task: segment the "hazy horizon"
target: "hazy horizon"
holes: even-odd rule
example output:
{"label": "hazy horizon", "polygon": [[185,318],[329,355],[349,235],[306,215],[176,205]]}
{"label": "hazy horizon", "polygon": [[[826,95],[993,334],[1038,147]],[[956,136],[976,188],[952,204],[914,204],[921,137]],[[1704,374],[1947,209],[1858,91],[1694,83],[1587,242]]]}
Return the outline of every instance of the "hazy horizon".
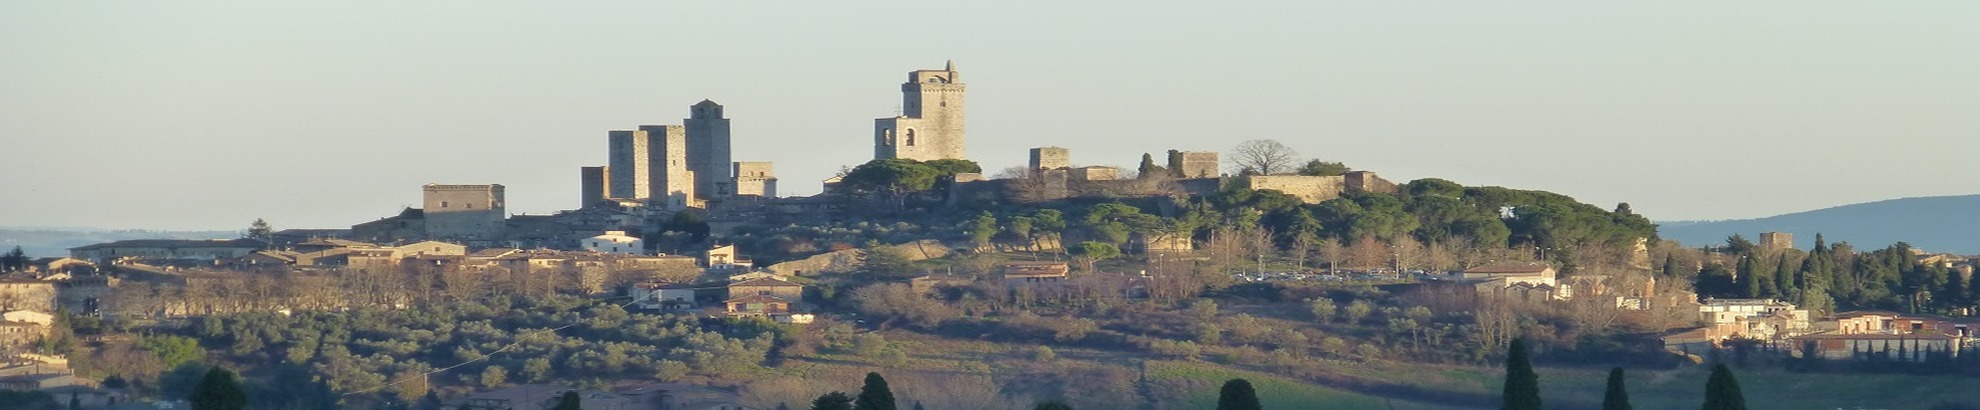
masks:
{"label": "hazy horizon", "polygon": [[954,60],[968,86],[969,156],[990,172],[1022,164],[1030,146],[1067,146],[1076,164],[1132,167],[1142,154],[1172,149],[1225,151],[1245,139],[1278,139],[1308,158],[1341,161],[1400,183],[1423,177],[1562,193],[1604,207],[1628,201],[1638,213],[1663,221],[1748,219],[1881,200],[1980,193],[1980,56],[1980,3],[1946,1],[1891,4],[1832,2],[1594,4],[1561,1],[1476,4],[1283,2],[1246,5],[1102,2],[1070,4],[593,4],[399,3],[275,4],[248,2],[165,4],[16,3],[0,5],[0,53],[16,59],[0,67],[0,125],[14,178],[0,179],[0,225],[175,230],[240,229],[260,217],[280,228],[339,228],[388,216],[417,203],[423,183],[505,184],[511,213],[541,214],[577,207],[577,167],[604,165],[606,131],[678,122],[703,98],[723,103],[734,125],[735,161],[774,161],[783,194],[809,195],[839,167],[869,160],[871,119],[894,114],[904,73]]}

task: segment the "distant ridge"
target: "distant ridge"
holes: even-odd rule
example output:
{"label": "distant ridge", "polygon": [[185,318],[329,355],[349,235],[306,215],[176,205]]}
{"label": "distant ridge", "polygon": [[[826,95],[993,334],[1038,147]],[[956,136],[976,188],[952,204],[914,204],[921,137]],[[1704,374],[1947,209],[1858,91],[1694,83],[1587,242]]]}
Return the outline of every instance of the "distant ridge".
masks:
{"label": "distant ridge", "polygon": [[23,227],[0,227],[0,253],[19,245],[27,255],[35,257],[68,256],[68,248],[127,239],[223,239],[239,237],[240,231],[177,231],[155,230],[117,230],[93,228]]}
{"label": "distant ridge", "polygon": [[1793,233],[1796,247],[1805,250],[1812,247],[1815,235],[1821,232],[1829,242],[1847,241],[1858,249],[1879,248],[1902,241],[1931,252],[1947,252],[1971,255],[1980,253],[1980,195],[1964,195],[1897,199],[1841,206],[1755,219],[1715,221],[1680,221],[1658,222],[1660,237],[1692,246],[1724,243],[1726,238],[1736,233],[1757,242],[1758,233],[1770,231]]}

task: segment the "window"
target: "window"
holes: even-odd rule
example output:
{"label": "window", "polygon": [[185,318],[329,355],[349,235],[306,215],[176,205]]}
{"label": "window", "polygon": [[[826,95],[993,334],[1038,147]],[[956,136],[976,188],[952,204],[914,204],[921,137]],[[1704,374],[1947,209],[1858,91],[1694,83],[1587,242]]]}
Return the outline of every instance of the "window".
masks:
{"label": "window", "polygon": [[441,204],[442,209],[443,208],[445,208],[449,207],[449,203],[445,201],[444,200]]}
{"label": "window", "polygon": [[464,205],[466,209],[473,209],[473,205],[472,203],[468,203]]}
{"label": "window", "polygon": [[881,131],[881,144],[887,146],[891,146],[894,144],[893,139],[893,130],[889,128],[883,128]]}
{"label": "window", "polygon": [[910,128],[906,130],[905,137],[906,137],[905,144],[907,146],[916,146],[916,134],[914,129]]}

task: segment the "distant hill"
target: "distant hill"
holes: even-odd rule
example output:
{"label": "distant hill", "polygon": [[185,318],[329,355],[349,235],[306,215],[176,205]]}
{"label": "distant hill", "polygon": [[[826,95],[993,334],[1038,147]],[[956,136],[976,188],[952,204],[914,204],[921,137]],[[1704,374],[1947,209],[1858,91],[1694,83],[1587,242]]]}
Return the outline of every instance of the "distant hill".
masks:
{"label": "distant hill", "polygon": [[240,237],[240,232],[232,231],[163,231],[141,230],[113,230],[63,227],[59,228],[0,228],[0,253],[19,245],[28,256],[39,257],[68,256],[68,248],[100,243],[131,239],[224,239]]}
{"label": "distant hill", "polygon": [[1715,221],[1691,221],[1659,222],[1659,236],[1693,246],[1724,243],[1729,235],[1738,234],[1757,242],[1759,233],[1771,231],[1793,233],[1797,249],[1812,248],[1815,235],[1821,232],[1829,242],[1846,241],[1861,249],[1886,246],[1902,241],[1931,252],[1948,252],[1964,254],[1980,254],[1980,195],[1965,195],[1898,199],[1842,206],[1755,219]]}

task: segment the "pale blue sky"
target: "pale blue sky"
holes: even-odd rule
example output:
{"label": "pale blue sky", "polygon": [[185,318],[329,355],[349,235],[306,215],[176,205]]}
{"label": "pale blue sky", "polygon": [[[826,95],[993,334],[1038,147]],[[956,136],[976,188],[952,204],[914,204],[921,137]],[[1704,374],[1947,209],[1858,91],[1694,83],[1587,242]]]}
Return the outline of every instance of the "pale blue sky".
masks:
{"label": "pale blue sky", "polygon": [[833,170],[870,159],[871,119],[894,113],[905,72],[955,60],[969,86],[969,155],[991,170],[1022,164],[1029,146],[1064,145],[1079,164],[1134,166],[1142,152],[1228,149],[1244,139],[1278,138],[1308,157],[1338,160],[1400,182],[1423,177],[1559,192],[1606,207],[1623,200],[1655,219],[1741,219],[1885,198],[1980,193],[1980,2],[1663,1],[1463,2],[971,2],[349,2],[44,2],[0,3],[0,146],[5,146],[0,225],[237,229],[259,216],[281,227],[341,227],[386,216],[419,201],[419,184],[496,183],[507,185],[511,212],[546,213],[577,206],[577,167],[605,164],[605,131],[681,121],[689,105],[706,97],[723,103],[734,122],[736,160],[774,160],[784,193],[809,195]]}

